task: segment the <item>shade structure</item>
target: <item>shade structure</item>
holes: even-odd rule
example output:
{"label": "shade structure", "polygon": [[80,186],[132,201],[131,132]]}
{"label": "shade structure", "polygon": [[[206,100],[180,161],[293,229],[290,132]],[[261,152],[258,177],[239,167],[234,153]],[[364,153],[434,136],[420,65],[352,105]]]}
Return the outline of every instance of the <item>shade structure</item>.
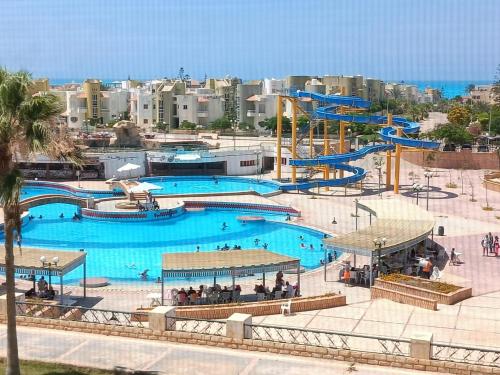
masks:
{"label": "shade structure", "polygon": [[[425,240],[433,230],[435,223],[434,217],[428,212],[414,205],[396,199],[386,200],[368,200],[356,202],[357,207],[368,212],[372,215],[376,217],[376,221],[371,225],[354,232],[341,235],[323,240],[326,247],[330,249],[370,257],[375,253],[379,255],[387,254],[407,248]],[[376,239],[381,240],[385,240],[378,244],[374,243]]]}
{"label": "shade structure", "polygon": [[[65,251],[27,248],[22,247],[20,250],[17,246],[14,250],[14,269],[17,274],[28,275],[34,276],[39,275],[53,277],[60,277],[60,295],[61,301],[63,296],[63,278],[66,274],[83,265],[84,293],[84,297],[86,297],[86,252],[82,251]],[[5,272],[5,247],[0,244],[0,272]]]}
{"label": "shade structure", "polygon": [[155,190],[160,190],[163,188],[159,186],[151,183],[146,182],[142,182],[128,190],[130,191],[129,192],[135,193],[140,192]]}
{"label": "shade structure", "polygon": [[292,269],[297,270],[297,280],[300,290],[300,259],[287,256],[260,249],[256,250],[251,249],[247,250],[238,250],[203,252],[175,253],[168,253],[162,254],[162,304],[163,302],[164,278],[179,278],[232,276],[234,286],[234,277],[242,275],[249,275],[258,273],[275,272],[288,270]]}
{"label": "shade structure", "polygon": [[123,172],[135,170],[140,168],[142,167],[136,164],[128,163],[117,169],[118,172]]}

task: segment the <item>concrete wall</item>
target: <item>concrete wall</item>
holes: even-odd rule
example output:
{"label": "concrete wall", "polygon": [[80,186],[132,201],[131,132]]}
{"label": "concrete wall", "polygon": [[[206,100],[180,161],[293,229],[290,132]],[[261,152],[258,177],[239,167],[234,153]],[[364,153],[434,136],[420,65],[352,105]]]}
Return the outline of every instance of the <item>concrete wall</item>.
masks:
{"label": "concrete wall", "polygon": [[[146,152],[142,151],[136,152],[121,152],[105,154],[99,156],[99,161],[104,164],[105,172],[105,178],[109,179],[115,176],[118,178],[126,178],[144,176],[146,172],[145,168],[146,164]],[[118,172],[117,169],[128,163],[135,164],[141,167],[137,169],[129,172]]]}
{"label": "concrete wall", "polygon": [[408,151],[403,151],[402,156],[403,159],[413,164],[431,168],[456,169],[498,169],[500,166],[500,158],[495,152],[489,153],[480,153],[464,150],[460,152],[425,151],[420,152]]}

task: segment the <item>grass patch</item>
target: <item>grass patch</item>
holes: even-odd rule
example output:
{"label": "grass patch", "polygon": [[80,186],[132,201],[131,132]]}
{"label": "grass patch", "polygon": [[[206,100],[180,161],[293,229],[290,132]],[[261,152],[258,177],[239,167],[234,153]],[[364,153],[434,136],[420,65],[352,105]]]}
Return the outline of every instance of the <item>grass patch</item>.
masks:
{"label": "grass patch", "polygon": [[[69,365],[31,361],[21,361],[21,373],[24,375],[109,375],[113,374],[113,371],[102,370],[98,369],[84,368]],[[0,372],[5,374],[6,359],[4,358],[0,358]]]}
{"label": "grass patch", "polygon": [[457,188],[457,184],[453,183],[447,183],[446,186],[448,188]]}
{"label": "grass patch", "polygon": [[448,294],[456,291],[462,288],[455,285],[436,281],[432,281],[425,279],[416,278],[401,274],[394,273],[392,274],[382,275],[380,278],[385,281],[393,282],[416,287],[439,293]]}

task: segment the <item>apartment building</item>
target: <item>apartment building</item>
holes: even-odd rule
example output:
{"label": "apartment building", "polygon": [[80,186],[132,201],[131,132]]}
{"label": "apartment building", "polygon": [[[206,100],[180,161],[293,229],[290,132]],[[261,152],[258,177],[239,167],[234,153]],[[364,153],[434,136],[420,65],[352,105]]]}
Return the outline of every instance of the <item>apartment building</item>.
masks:
{"label": "apartment building", "polygon": [[212,122],[224,116],[224,102],[222,98],[214,93],[214,91],[206,88],[198,88],[193,91],[189,92],[184,95],[176,95],[177,115],[179,124],[182,124],[183,121],[187,121],[203,127],[207,127]]}
{"label": "apartment building", "polygon": [[262,81],[251,81],[251,82],[239,84],[237,85],[236,96],[236,114],[238,123],[244,123],[255,124],[255,109],[256,111],[255,102],[246,100],[256,95],[261,95],[262,91]]}
{"label": "apartment building", "polygon": [[215,94],[222,98],[224,105],[224,116],[230,119],[236,115],[237,101],[236,102],[237,92],[237,85],[243,83],[241,79],[234,77],[219,79],[211,78],[206,80],[205,84],[205,88],[213,90]]}
{"label": "apartment building", "polygon": [[477,85],[470,93],[470,98],[472,102],[477,103],[481,102],[484,103],[490,104],[494,104],[493,86],[491,85]]}

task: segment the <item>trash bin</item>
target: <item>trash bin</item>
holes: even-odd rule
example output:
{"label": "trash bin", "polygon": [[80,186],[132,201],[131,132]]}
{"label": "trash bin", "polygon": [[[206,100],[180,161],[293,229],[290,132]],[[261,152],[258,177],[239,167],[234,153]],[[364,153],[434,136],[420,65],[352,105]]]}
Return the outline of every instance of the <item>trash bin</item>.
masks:
{"label": "trash bin", "polygon": [[444,226],[439,226],[438,229],[438,236],[444,236]]}

